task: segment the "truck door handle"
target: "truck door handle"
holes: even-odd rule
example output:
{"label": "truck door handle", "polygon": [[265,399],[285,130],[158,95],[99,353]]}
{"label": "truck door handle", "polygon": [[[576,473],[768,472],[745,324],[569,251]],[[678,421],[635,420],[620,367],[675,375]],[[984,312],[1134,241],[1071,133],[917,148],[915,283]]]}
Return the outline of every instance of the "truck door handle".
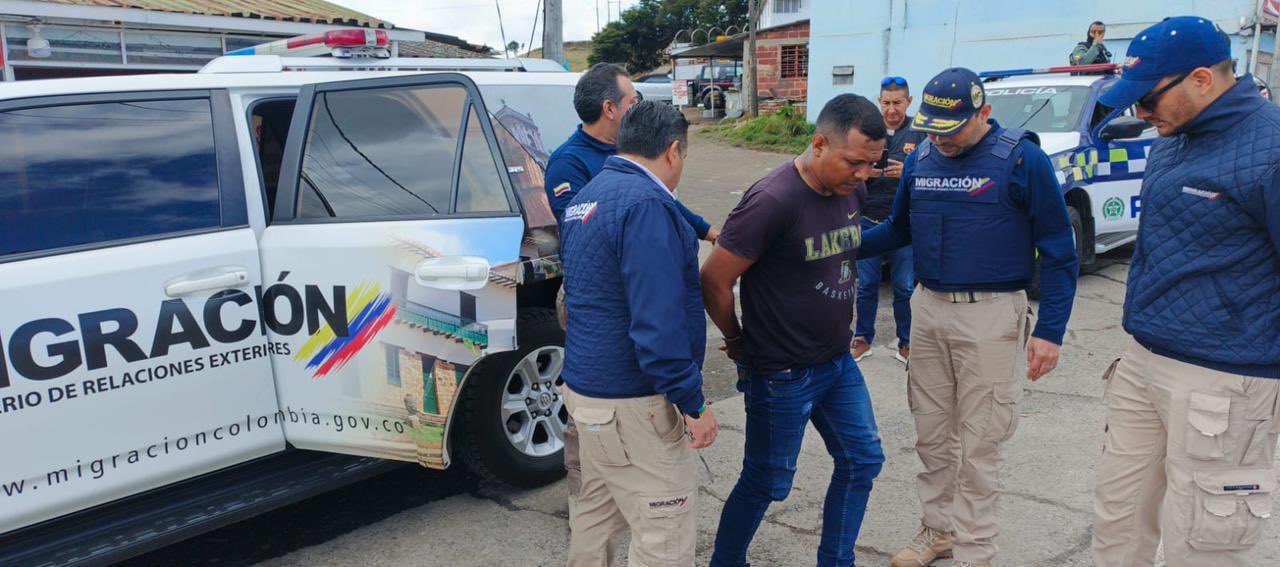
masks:
{"label": "truck door handle", "polygon": [[185,277],[179,278],[166,285],[165,292],[167,296],[174,298],[192,294],[197,292],[239,287],[249,283],[249,272],[242,268],[232,268],[228,270],[214,275],[195,277]]}
{"label": "truck door handle", "polygon": [[420,285],[443,290],[473,290],[483,288],[489,279],[490,267],[489,263],[484,257],[466,256],[450,256],[425,259],[418,263],[415,269],[415,278]]}

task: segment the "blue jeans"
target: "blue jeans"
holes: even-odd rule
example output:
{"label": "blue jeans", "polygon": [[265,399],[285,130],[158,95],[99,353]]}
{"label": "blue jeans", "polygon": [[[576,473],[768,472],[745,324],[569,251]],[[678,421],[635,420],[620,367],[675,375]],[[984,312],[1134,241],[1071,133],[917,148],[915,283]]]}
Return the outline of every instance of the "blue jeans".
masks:
{"label": "blue jeans", "polygon": [[865,380],[847,351],[820,365],[775,373],[755,374],[739,365],[738,389],[744,393],[747,417],[743,470],[723,508],[711,562],[714,567],[745,566],[747,549],[770,503],[784,500],[790,492],[807,423],[813,422],[835,463],[823,510],[823,525],[816,565],[847,567],[854,564],[854,548],[874,479],[878,475],[885,460]]}
{"label": "blue jeans", "polygon": [[[910,245],[884,255],[857,261],[858,283],[857,288],[855,337],[864,337],[869,344],[874,343],[876,318],[883,262],[889,262],[894,295],[893,308],[899,347],[908,345],[910,341],[911,316],[910,299],[914,285],[913,255]],[[877,225],[863,218],[862,225],[864,232]]]}

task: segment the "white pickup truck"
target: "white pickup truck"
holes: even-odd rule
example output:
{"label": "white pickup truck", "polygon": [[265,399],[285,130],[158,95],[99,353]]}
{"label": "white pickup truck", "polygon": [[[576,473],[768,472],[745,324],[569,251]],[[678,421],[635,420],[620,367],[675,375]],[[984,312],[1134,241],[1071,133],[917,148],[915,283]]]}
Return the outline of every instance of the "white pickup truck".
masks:
{"label": "white pickup truck", "polygon": [[565,407],[559,393],[563,335],[552,310],[559,283],[558,232],[542,188],[546,157],[577,125],[571,102],[577,76],[541,60],[336,59],[255,55],[217,58],[199,74],[111,77],[0,84],[0,426],[0,565],[107,563],[373,474],[398,461],[442,469],[459,460],[484,475],[519,485],[545,484],[561,476]]}

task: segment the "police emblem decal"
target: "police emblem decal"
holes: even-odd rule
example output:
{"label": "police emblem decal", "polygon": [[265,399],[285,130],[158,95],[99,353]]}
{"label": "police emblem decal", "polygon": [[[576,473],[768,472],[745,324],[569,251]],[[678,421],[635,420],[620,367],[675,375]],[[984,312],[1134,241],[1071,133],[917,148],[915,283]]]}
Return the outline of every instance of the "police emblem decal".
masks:
{"label": "police emblem decal", "polygon": [[1123,200],[1117,197],[1112,197],[1103,202],[1102,210],[1104,218],[1111,220],[1119,219],[1123,215],[1125,207]]}
{"label": "police emblem decal", "polygon": [[978,109],[982,107],[984,102],[984,94],[981,85],[975,84],[971,84],[971,97],[974,109]]}

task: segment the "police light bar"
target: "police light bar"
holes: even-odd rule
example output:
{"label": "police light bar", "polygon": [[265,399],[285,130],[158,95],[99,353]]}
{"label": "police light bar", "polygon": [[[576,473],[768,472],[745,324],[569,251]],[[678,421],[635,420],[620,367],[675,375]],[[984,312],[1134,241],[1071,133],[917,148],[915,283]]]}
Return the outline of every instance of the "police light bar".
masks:
{"label": "police light bar", "polygon": [[1063,66],[1044,68],[1033,68],[990,71],[986,71],[979,74],[980,78],[985,80],[1016,76],[1043,74],[1066,73],[1111,72],[1117,72],[1122,66],[1118,64],[1094,64],[1090,65]]}
{"label": "police light bar", "polygon": [[249,55],[276,55],[298,57],[325,55],[342,58],[347,58],[359,56],[386,58],[390,57],[389,40],[386,30],[360,29],[335,30],[274,41],[232,51],[225,54],[230,56]]}

